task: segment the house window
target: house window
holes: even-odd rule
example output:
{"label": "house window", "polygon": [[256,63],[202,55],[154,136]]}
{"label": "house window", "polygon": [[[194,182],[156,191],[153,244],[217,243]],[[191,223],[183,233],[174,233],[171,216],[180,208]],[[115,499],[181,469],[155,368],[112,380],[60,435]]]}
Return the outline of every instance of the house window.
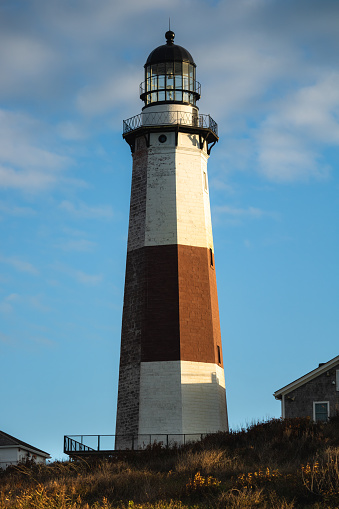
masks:
{"label": "house window", "polygon": [[315,422],[322,421],[327,421],[329,416],[329,403],[328,401],[322,402],[313,402],[313,417]]}
{"label": "house window", "polygon": [[339,369],[337,369],[336,372],[336,391],[339,391]]}

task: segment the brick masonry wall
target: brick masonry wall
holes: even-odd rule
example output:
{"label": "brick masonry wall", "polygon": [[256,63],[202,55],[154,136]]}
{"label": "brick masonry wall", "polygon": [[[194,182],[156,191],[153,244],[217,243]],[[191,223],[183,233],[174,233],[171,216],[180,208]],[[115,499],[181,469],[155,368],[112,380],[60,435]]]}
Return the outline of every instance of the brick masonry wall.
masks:
{"label": "brick masonry wall", "polygon": [[137,145],[138,149],[134,155],[133,160],[133,168],[131,190],[129,223],[128,244],[128,251],[142,247],[144,244],[145,235],[146,213],[147,178],[147,174],[148,152],[146,148],[145,140],[142,138],[137,140]]}
{"label": "brick masonry wall", "polygon": [[146,263],[144,249],[128,252],[126,266],[125,286],[121,341],[118,398],[116,429],[116,434],[134,433],[138,433],[139,396],[140,386],[140,373],[141,343],[144,327],[146,303]]}
{"label": "brick masonry wall", "polygon": [[300,417],[309,417],[313,420],[313,402],[330,401],[330,416],[336,415],[339,411],[339,393],[336,389],[336,370],[339,369],[339,364],[305,384],[285,395],[285,418]]}
{"label": "brick masonry wall", "polygon": [[[174,132],[166,132],[167,140],[164,144],[159,142],[160,133],[151,133],[149,148],[144,137],[137,138],[134,152],[123,316],[116,433],[181,433],[184,428],[186,433],[214,431],[227,428],[227,419],[217,293],[214,262],[211,267],[211,251],[213,247],[209,195],[207,186],[207,152],[199,148],[199,136],[179,133],[177,146]],[[219,346],[221,362],[217,359]]]}
{"label": "brick masonry wall", "polygon": [[138,434],[139,420],[138,422],[139,406],[141,346],[142,333],[144,326],[146,303],[146,262],[144,250],[137,248],[144,244],[145,232],[146,210],[147,175],[148,152],[144,138],[139,138],[136,143],[136,155],[133,159],[133,168],[131,188],[129,228],[125,280],[124,301],[122,323],[120,359],[116,429],[116,434],[122,434],[131,433]]}
{"label": "brick masonry wall", "polygon": [[217,345],[221,349],[221,338],[217,296],[216,292],[215,271],[211,266],[211,254],[209,249],[197,247],[178,245],[179,303],[180,327],[181,340],[180,345],[180,356],[181,360],[205,362],[218,364]]}

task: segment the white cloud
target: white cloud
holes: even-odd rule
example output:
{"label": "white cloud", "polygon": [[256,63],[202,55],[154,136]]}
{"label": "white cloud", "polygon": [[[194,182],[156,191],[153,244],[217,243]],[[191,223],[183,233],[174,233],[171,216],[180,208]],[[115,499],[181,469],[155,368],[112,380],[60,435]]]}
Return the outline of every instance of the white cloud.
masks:
{"label": "white cloud", "polygon": [[50,311],[50,309],[45,303],[45,297],[42,295],[21,295],[13,293],[5,297],[0,303],[0,310],[4,313],[8,313],[13,312],[15,304],[19,304],[33,308],[37,310],[45,312]]}
{"label": "white cloud", "polygon": [[270,211],[266,211],[256,207],[251,206],[244,208],[235,207],[227,205],[217,206],[213,208],[213,212],[215,213],[216,221],[233,226],[237,226],[242,225],[245,220],[254,220],[261,219],[267,217],[275,220],[279,220],[279,214],[275,212]]}
{"label": "white cloud", "polygon": [[97,285],[102,282],[103,277],[101,274],[97,275],[92,275],[85,273],[81,271],[75,271],[74,275],[77,281],[83,284],[88,285]]}
{"label": "white cloud", "polygon": [[4,300],[0,302],[0,312],[4,314],[9,314],[13,312],[13,306],[8,302]]}
{"label": "white cloud", "polygon": [[1,301],[0,302],[0,312],[4,314],[8,314],[13,312],[13,307],[12,303],[14,303],[21,299],[20,298],[18,294],[10,294]]}
{"label": "white cloud", "polygon": [[12,338],[6,334],[5,334],[0,331],[0,342],[4,343],[5,344],[12,344],[13,342]]}
{"label": "white cloud", "polygon": [[271,180],[280,181],[290,181],[313,178],[326,178],[330,171],[329,166],[322,163],[321,154],[323,148],[330,145],[339,146],[339,73],[330,73],[313,85],[302,87],[287,96],[277,104],[275,109],[261,124],[255,134],[258,145],[258,154],[259,170],[263,175]]}
{"label": "white cloud", "polygon": [[218,213],[226,214],[231,216],[238,217],[243,217],[260,218],[265,215],[272,215],[272,213],[268,212],[266,212],[258,208],[252,207],[248,207],[247,209],[239,208],[234,207],[225,205],[226,206],[218,206],[214,207],[214,210]]}
{"label": "white cloud", "polygon": [[78,218],[103,219],[101,218],[108,219],[112,218],[114,214],[112,207],[108,205],[96,206],[90,206],[80,201],[77,205],[69,201],[65,200],[59,204],[59,208],[69,213]]}
{"label": "white cloud", "polygon": [[38,269],[35,267],[30,263],[19,258],[15,256],[9,257],[5,257],[0,255],[0,263],[4,263],[9,265],[15,268],[16,270],[34,275],[38,275],[39,273]]}
{"label": "white cloud", "polygon": [[89,134],[83,126],[71,121],[65,121],[58,124],[57,129],[58,132],[61,137],[67,140],[72,140],[79,141],[88,138]]}
{"label": "white cloud", "polygon": [[28,30],[23,30],[21,33],[17,30],[9,31],[9,27],[2,26],[0,32],[0,63],[1,69],[0,94],[12,95],[16,93],[25,93],[24,86],[28,90],[34,89],[34,86],[40,89],[41,83],[45,82],[47,75],[46,70],[55,67],[59,59],[57,54],[44,39]]}
{"label": "white cloud", "polygon": [[111,76],[106,78],[104,82],[97,85],[88,86],[80,91],[76,100],[77,106],[82,113],[91,115],[106,113],[117,107],[120,108],[122,103],[126,104],[131,102],[131,98],[135,98],[137,91],[140,78],[140,72],[136,72],[133,70],[124,69],[123,75],[117,74],[116,73]]}
{"label": "white cloud", "polygon": [[14,293],[13,293],[9,295],[4,299],[7,301],[18,301],[20,298],[18,294]]}
{"label": "white cloud", "polygon": [[95,242],[90,241],[86,239],[69,239],[61,241],[55,246],[65,251],[73,251],[86,252],[91,251],[95,248],[96,244]]}
{"label": "white cloud", "polygon": [[[221,131],[234,140],[249,140],[246,156],[242,155],[235,143],[229,150],[230,167],[236,169],[258,169],[265,178],[278,181],[288,181],[327,174],[328,170],[319,163],[323,146],[310,147],[310,140],[325,144],[338,142],[337,107],[338,100],[337,49],[339,38],[336,21],[339,13],[338,2],[331,0],[301,0],[296,3],[242,0],[225,0],[211,3],[206,0],[174,1],[170,4],[173,28],[176,33],[175,42],[190,50],[197,63],[197,78],[204,85],[200,112],[209,112],[221,125]],[[138,85],[143,79],[143,65],[148,54],[154,47],[164,43],[164,13],[169,11],[165,0],[127,0],[123,2],[82,0],[51,2],[35,0],[22,9],[4,9],[0,23],[0,60],[3,64],[1,98],[29,99],[28,108],[33,98],[48,111],[66,111],[65,119],[57,124],[56,131],[63,140],[79,141],[92,136],[96,116],[110,116],[110,126],[120,126],[122,113],[128,110],[126,117],[139,113]],[[11,134],[0,148],[0,186],[22,190],[39,191],[56,186],[63,181],[60,172],[73,163],[51,144],[41,143],[37,137],[26,139],[20,130],[21,119]],[[70,119],[75,105],[80,115],[88,115],[86,129],[79,119]],[[186,25],[194,10],[195,24]],[[279,136],[284,136],[284,150],[280,148]],[[295,138],[296,132],[303,140]]]}
{"label": "white cloud", "polygon": [[17,189],[32,192],[40,191],[57,184],[63,177],[61,171],[66,169],[73,163],[69,157],[57,154],[55,151],[46,149],[39,146],[45,143],[46,127],[42,125],[31,116],[0,109],[0,187]]}
{"label": "white cloud", "polygon": [[45,173],[38,171],[14,170],[16,169],[0,166],[0,188],[8,189],[10,188],[20,190],[26,192],[39,192],[55,185],[57,181],[56,175]]}
{"label": "white cloud", "polygon": [[64,274],[65,274],[78,282],[82,284],[93,286],[100,284],[103,278],[102,274],[89,274],[79,270],[57,262],[51,266],[55,270]]}
{"label": "white cloud", "polygon": [[305,137],[306,136],[312,141],[328,144],[339,144],[339,73],[332,72],[327,74],[315,84],[303,87],[298,90],[291,97],[287,97],[280,108],[278,120],[282,128],[292,129]]}
{"label": "white cloud", "polygon": [[[28,217],[36,215],[36,211],[33,209],[29,207],[20,207],[15,205],[9,204],[5,202],[0,200],[0,212],[1,212],[7,215],[22,217]],[[0,171],[1,173],[1,168]]]}

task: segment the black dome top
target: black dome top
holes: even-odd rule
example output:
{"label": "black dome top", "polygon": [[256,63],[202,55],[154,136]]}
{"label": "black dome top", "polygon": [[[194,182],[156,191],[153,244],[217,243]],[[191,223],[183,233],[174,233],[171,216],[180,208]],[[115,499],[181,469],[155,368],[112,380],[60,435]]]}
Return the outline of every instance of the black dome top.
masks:
{"label": "black dome top", "polygon": [[175,45],[173,42],[175,34],[171,31],[167,31],[165,35],[167,43],[156,48],[150,53],[146,62],[145,66],[158,63],[170,61],[176,61],[187,62],[195,66],[196,66],[192,56],[186,49],[178,45]]}

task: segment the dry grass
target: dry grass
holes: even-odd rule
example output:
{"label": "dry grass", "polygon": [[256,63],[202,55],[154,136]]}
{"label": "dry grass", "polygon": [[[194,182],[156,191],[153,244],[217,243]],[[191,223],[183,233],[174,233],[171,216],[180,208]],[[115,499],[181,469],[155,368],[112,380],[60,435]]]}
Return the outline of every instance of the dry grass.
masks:
{"label": "dry grass", "polygon": [[176,463],[175,468],[176,472],[183,474],[191,474],[198,471],[208,474],[224,471],[233,471],[237,462],[236,458],[229,457],[225,451],[221,450],[209,450],[205,450],[196,452],[190,451],[180,454]]}
{"label": "dry grass", "polygon": [[200,443],[188,445],[180,449],[166,450],[156,446],[143,453],[97,461],[57,462],[47,465],[22,465],[0,473],[0,509],[188,509],[211,508],[215,509],[234,508],[295,509],[301,507],[317,509],[339,507],[339,420],[317,426],[306,420],[283,421],[273,420],[255,425],[235,433],[223,433],[210,436]]}

